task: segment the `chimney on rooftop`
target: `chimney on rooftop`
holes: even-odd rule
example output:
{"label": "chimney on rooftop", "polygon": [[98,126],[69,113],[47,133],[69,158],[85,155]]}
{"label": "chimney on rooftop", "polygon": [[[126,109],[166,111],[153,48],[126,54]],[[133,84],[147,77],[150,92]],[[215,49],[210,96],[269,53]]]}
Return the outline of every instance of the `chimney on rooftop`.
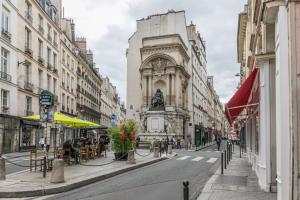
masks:
{"label": "chimney on rooftop", "polygon": [[71,37],[73,43],[75,43],[75,25],[73,20],[71,20],[71,35],[72,39]]}
{"label": "chimney on rooftop", "polygon": [[82,37],[78,37],[77,39],[76,37],[76,44],[81,51],[86,54],[87,52],[87,50],[86,45],[87,47],[86,42],[86,38]]}

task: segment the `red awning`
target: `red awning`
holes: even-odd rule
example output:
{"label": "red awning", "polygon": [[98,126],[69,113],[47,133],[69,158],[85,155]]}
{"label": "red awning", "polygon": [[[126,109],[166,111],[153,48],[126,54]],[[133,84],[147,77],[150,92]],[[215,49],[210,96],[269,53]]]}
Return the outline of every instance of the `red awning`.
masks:
{"label": "red awning", "polygon": [[236,119],[247,105],[254,81],[256,77],[258,70],[259,69],[255,68],[244,82],[240,87],[238,90],[232,97],[225,106],[225,114],[230,124]]}

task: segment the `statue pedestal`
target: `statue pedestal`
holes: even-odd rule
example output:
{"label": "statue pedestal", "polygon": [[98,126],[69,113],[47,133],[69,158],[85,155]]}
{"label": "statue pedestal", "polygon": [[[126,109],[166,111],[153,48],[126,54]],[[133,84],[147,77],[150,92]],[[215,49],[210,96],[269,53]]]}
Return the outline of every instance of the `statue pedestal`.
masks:
{"label": "statue pedestal", "polygon": [[147,114],[147,132],[154,133],[164,132],[165,130],[165,118],[164,120],[165,111],[148,111]]}

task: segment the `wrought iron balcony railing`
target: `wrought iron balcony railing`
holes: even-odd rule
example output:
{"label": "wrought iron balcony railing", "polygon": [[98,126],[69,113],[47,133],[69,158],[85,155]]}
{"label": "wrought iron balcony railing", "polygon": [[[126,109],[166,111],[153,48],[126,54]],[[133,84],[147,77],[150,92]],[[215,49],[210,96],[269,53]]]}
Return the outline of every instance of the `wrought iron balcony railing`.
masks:
{"label": "wrought iron balcony railing", "polygon": [[1,35],[6,38],[6,39],[10,41],[11,39],[11,33],[7,32],[9,31],[7,30],[3,28],[2,27]]}
{"label": "wrought iron balcony railing", "polygon": [[10,75],[5,72],[0,71],[0,79],[10,82],[11,82],[11,75]]}
{"label": "wrought iron balcony railing", "polygon": [[32,92],[33,90],[33,84],[27,81],[25,81],[24,84],[24,89]]}

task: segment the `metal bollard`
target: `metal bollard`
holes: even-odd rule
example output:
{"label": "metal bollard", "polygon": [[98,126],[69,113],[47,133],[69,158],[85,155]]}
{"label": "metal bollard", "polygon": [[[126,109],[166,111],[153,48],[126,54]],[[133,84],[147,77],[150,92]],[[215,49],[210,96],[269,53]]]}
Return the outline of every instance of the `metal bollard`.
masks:
{"label": "metal bollard", "polygon": [[231,143],[230,148],[230,160],[232,160],[233,150],[233,145]]}
{"label": "metal bollard", "polygon": [[224,154],[224,167],[226,170],[227,166],[227,153],[225,149]]}
{"label": "metal bollard", "polygon": [[223,159],[224,155],[224,154],[225,153],[221,152],[221,174],[224,174],[224,170],[223,166],[224,160],[223,162],[224,157]]}
{"label": "metal bollard", "polygon": [[189,200],[189,181],[185,180],[184,182],[183,180],[183,187],[184,185],[183,192],[184,200]]}
{"label": "metal bollard", "polygon": [[229,164],[230,159],[230,155],[229,144],[227,147],[227,164]]}
{"label": "metal bollard", "polygon": [[241,144],[240,142],[240,159],[241,157],[242,151]]}
{"label": "metal bollard", "polygon": [[46,176],[46,172],[47,168],[46,164],[47,166],[46,156],[44,156],[43,163],[43,178],[47,177]]}
{"label": "metal bollard", "polygon": [[161,158],[162,151],[162,147],[161,140],[159,144],[160,152],[160,156]]}
{"label": "metal bollard", "polygon": [[6,174],[5,163],[5,159],[1,157],[0,158],[0,180],[5,180],[6,178]]}
{"label": "metal bollard", "polygon": [[232,143],[233,147],[233,153],[234,151],[234,143]]}

